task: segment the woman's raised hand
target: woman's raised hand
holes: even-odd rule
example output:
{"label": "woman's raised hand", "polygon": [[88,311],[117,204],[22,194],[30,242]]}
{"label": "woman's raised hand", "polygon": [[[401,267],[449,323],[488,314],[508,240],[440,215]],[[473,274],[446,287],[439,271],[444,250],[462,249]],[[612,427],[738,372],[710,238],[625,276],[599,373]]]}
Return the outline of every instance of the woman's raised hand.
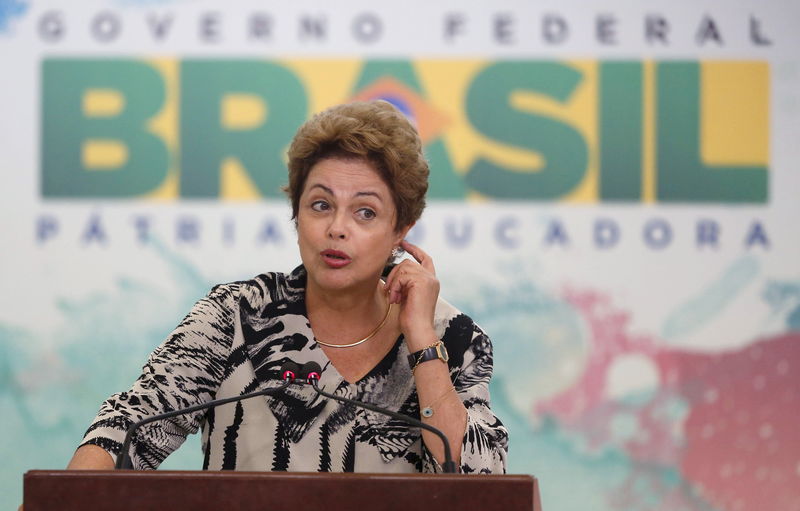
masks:
{"label": "woman's raised hand", "polygon": [[434,313],[440,287],[439,282],[435,275],[435,268],[431,257],[419,247],[404,240],[400,246],[416,260],[405,259],[395,266],[388,276],[385,287],[388,293],[389,302],[400,304],[399,321],[400,329],[409,344],[410,352],[422,348],[436,340],[434,325]]}

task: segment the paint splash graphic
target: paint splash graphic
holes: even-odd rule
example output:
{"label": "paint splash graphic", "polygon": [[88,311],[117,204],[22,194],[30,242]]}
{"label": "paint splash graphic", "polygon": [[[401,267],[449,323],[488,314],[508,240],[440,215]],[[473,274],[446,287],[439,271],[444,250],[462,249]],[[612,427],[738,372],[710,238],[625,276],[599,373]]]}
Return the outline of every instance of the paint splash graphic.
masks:
{"label": "paint splash graphic", "polygon": [[[140,372],[148,354],[159,344],[198,299],[207,293],[211,286],[191,265],[155,244],[155,248],[173,281],[160,283],[158,288],[123,275],[119,276],[112,291],[90,293],[79,298],[55,298],[63,315],[55,339],[35,332],[0,324],[0,414],[3,418],[0,456],[7,461],[0,466],[0,492],[4,501],[16,505],[21,504],[22,474],[29,469],[63,469],[102,402],[113,392],[128,388]],[[163,468],[187,469],[201,467],[202,461],[198,438],[192,438],[185,447],[169,458]]]}
{"label": "paint splash graphic", "polygon": [[[797,469],[800,462],[800,440],[797,427],[800,392],[800,333],[795,332],[753,341],[747,348],[723,353],[693,353],[663,347],[652,339],[627,334],[628,315],[612,308],[609,299],[601,294],[569,290],[566,297],[584,316],[591,327],[593,348],[583,376],[575,386],[555,397],[537,404],[536,413],[556,418],[560,426],[582,438],[588,453],[617,448],[642,467],[676,468],[683,484],[669,489],[640,469],[611,496],[619,509],[697,509],[753,510],[768,509],[800,510],[800,493]],[[661,507],[650,507],[647,496],[662,493]],[[618,382],[628,381],[629,389]]]}
{"label": "paint splash graphic", "polygon": [[713,282],[698,296],[692,297],[682,306],[668,316],[662,329],[661,337],[666,340],[670,340],[690,332],[711,320],[741,292],[747,284],[751,283],[757,276],[759,270],[757,258],[749,256],[741,259],[735,263],[721,276]]}
{"label": "paint splash graphic", "polygon": [[[510,473],[533,473],[540,479],[544,508],[562,511],[741,511],[773,509],[800,511],[800,437],[797,433],[800,385],[800,284],[789,282],[766,282],[761,297],[785,327],[782,333],[752,340],[742,349],[696,353],[677,348],[655,334],[631,332],[632,312],[620,309],[607,292],[568,285],[556,293],[538,288],[536,275],[521,265],[509,265],[503,279],[472,280],[440,274],[444,290],[493,337],[495,352],[495,375],[492,384],[493,408],[510,430]],[[156,247],[172,278],[157,289],[132,277],[119,276],[114,290],[58,302],[65,319],[56,339],[43,339],[28,330],[0,324],[0,413],[4,417],[0,453],[7,462],[0,467],[0,493],[15,506],[21,497],[21,475],[30,468],[62,468],[106,395],[131,383],[146,356],[212,284],[183,259]],[[185,447],[169,458],[164,468],[192,468],[200,465],[199,448]],[[703,324],[710,319],[697,316],[683,325]]]}
{"label": "paint splash graphic", "polygon": [[[632,314],[616,307],[608,293],[568,286],[555,295],[536,288],[521,268],[515,268],[507,283],[476,286],[468,312],[491,334],[495,349],[495,375],[492,385],[493,407],[511,431],[510,471],[537,474],[542,486],[544,505],[561,510],[637,511],[664,510],[707,511],[742,511],[772,509],[800,511],[800,437],[798,427],[800,404],[800,333],[795,326],[800,300],[800,286],[790,283],[767,282],[762,297],[784,324],[784,333],[753,339],[743,348],[693,352],[677,348],[654,334],[631,332]],[[740,262],[724,274],[739,277],[745,267]],[[721,281],[717,279],[703,296],[715,297]],[[725,306],[708,307],[709,314],[720,313]],[[714,318],[695,316],[692,321],[706,323]]]}
{"label": "paint splash graphic", "polygon": [[0,33],[6,32],[10,27],[12,19],[20,17],[28,10],[28,3],[23,1],[15,0],[0,0]]}

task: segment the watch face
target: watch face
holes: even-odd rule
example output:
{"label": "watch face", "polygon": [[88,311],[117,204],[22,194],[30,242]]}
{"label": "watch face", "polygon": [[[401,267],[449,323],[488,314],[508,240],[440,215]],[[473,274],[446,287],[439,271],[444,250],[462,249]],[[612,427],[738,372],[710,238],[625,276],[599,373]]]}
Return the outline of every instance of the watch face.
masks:
{"label": "watch face", "polygon": [[438,358],[444,362],[447,362],[449,359],[449,355],[444,344],[442,343],[441,343],[436,346]]}

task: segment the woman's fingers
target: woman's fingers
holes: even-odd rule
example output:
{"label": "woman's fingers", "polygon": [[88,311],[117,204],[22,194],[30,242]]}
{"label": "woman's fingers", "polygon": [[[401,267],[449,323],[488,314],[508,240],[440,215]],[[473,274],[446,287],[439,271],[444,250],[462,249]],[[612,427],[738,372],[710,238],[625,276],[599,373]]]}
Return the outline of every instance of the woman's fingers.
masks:
{"label": "woman's fingers", "polygon": [[393,287],[397,276],[398,269],[400,265],[398,263],[392,270],[387,277],[385,283],[385,288],[388,294],[390,304],[391,303],[399,303],[396,299],[396,293]]}
{"label": "woman's fingers", "polygon": [[406,260],[395,266],[387,277],[385,286],[389,294],[389,301],[392,303],[399,303],[401,298],[402,293],[403,281],[407,275],[407,266],[412,263]]}
{"label": "woman's fingers", "polygon": [[405,240],[401,240],[401,247],[413,257],[422,267],[434,274],[435,274],[435,268],[431,257],[423,250],[419,247]]}
{"label": "woman's fingers", "polygon": [[414,281],[421,282],[425,282],[435,278],[435,270],[432,259],[426,252],[419,247],[405,240],[401,241],[401,247],[409,253],[416,261],[406,259],[402,261],[394,267],[387,277],[386,282],[386,287],[389,297],[390,303],[400,303],[403,298],[404,288],[414,285]]}
{"label": "woman's fingers", "polygon": [[420,265],[406,259],[392,269],[386,280],[386,287],[389,293],[390,302],[395,303],[400,303],[403,293],[403,288],[416,278],[416,275],[421,269]]}
{"label": "woman's fingers", "polygon": [[415,260],[405,259],[395,266],[386,278],[386,286],[389,302],[401,305],[399,316],[400,328],[404,335],[409,336],[426,337],[428,332],[433,326],[433,318],[439,290],[439,283],[436,278],[432,258],[424,251],[415,245],[404,240],[401,245]]}

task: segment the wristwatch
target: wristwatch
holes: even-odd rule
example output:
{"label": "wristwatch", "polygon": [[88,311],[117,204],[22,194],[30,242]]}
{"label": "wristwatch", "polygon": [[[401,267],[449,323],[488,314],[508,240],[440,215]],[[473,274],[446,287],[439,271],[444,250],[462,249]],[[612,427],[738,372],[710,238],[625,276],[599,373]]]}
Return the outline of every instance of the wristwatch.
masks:
{"label": "wristwatch", "polygon": [[445,363],[449,360],[449,356],[443,341],[439,341],[433,345],[413,353],[408,356],[409,365],[412,369],[412,370],[422,363],[431,360],[438,359]]}

